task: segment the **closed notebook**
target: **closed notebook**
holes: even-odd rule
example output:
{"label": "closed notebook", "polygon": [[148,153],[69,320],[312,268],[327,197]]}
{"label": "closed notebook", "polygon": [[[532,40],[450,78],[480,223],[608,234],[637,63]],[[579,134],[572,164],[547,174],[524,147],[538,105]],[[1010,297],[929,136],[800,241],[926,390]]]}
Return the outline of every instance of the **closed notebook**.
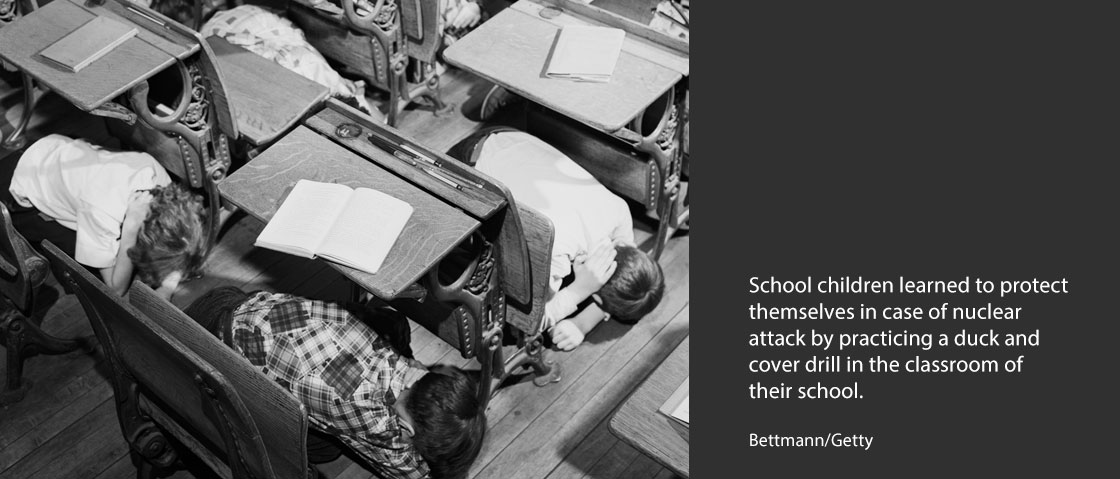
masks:
{"label": "closed notebook", "polygon": [[566,25],[560,29],[545,75],[551,78],[560,78],[593,82],[609,82],[622,48],[625,32],[618,28],[580,25]]}
{"label": "closed notebook", "polygon": [[39,52],[41,56],[72,72],[77,72],[103,56],[130,38],[137,34],[137,28],[105,16],[97,16]]}

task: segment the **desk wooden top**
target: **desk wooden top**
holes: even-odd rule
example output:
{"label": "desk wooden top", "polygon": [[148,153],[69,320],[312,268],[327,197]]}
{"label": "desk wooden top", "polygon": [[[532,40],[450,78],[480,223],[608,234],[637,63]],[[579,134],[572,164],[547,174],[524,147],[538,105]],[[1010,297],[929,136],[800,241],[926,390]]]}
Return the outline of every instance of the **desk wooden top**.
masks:
{"label": "desk wooden top", "polygon": [[[197,40],[178,31],[170,26],[162,26],[136,12],[150,14],[151,10],[126,6],[116,0],[108,0],[104,5],[87,7],[82,0],[56,0],[0,29],[0,57],[25,71],[38,81],[83,110],[90,111],[111,100],[142,81],[170,66],[178,59],[183,59],[200,50]],[[107,16],[126,24],[138,26],[139,33],[75,74],[53,64],[39,55],[40,51],[98,15]]]}
{"label": "desk wooden top", "polygon": [[[288,130],[313,108],[319,106],[329,95],[329,89],[278,64],[241,47],[231,44],[222,37],[208,36],[206,40],[216,56],[221,69],[223,84],[232,107],[239,133],[255,145],[266,144]],[[261,85],[272,85],[263,89]]]}
{"label": "desk wooden top", "polygon": [[367,290],[384,299],[391,299],[415,282],[453,248],[479,227],[480,222],[438,198],[303,125],[299,125],[258,156],[217,184],[222,197],[260,220],[267,222],[299,179],[343,184],[354,187],[370,187],[406,201],[414,207],[414,212],[378,272],[371,274],[333,263],[334,267]]}
{"label": "desk wooden top", "polygon": [[539,15],[542,5],[523,0],[502,11],[445,50],[444,58],[450,63],[505,87],[526,98],[603,131],[613,132],[622,128],[688,73],[688,57],[660,49],[628,33],[610,81],[606,83],[579,82],[545,77],[546,62],[560,26],[567,24],[597,24],[565,12],[549,20]]}
{"label": "desk wooden top", "polygon": [[609,426],[616,436],[683,477],[689,477],[689,442],[676,431],[669,418],[657,411],[689,376],[689,337],[685,338],[633,393],[623,403],[612,417]]}

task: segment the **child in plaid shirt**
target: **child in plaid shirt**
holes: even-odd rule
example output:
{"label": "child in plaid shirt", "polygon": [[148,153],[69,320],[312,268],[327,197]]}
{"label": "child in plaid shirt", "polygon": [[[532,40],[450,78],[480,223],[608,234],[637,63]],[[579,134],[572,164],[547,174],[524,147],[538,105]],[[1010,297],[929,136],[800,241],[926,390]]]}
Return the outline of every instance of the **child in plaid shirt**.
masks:
{"label": "child in plaid shirt", "polygon": [[210,291],[190,305],[185,312],[250,361],[254,366],[292,392],[306,406],[313,428],[337,438],[364,457],[382,477],[406,479],[463,477],[480,451],[486,425],[485,416],[477,400],[478,381],[459,368],[440,364],[429,368],[397,351],[407,350],[408,323],[402,317],[374,317],[373,311],[361,305],[312,300],[281,293],[257,292],[247,294],[235,287],[223,287]]}

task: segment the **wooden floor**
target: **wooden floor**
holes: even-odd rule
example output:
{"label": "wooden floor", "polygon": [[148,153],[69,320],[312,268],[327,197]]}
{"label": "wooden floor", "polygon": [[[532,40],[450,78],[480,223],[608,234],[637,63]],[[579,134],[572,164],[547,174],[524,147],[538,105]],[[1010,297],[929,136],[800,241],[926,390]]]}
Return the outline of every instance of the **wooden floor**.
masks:
{"label": "wooden floor", "polygon": [[[501,390],[487,408],[488,428],[483,450],[471,470],[471,478],[671,478],[674,474],[616,438],[607,427],[612,412],[672,349],[689,334],[689,237],[681,235],[671,240],[661,260],[668,288],[660,306],[634,327],[611,322],[601,324],[574,353],[551,353],[562,370],[562,381],[542,388],[526,382]],[[75,352],[57,356],[34,356],[25,362],[25,375],[34,385],[23,402],[0,409],[0,478],[129,478],[136,474],[117,421],[112,388],[106,380],[106,365],[99,353]],[[290,292],[317,298],[340,299],[347,295],[347,283],[337,272],[319,263],[251,247],[263,225],[251,218],[240,217],[227,229],[206,265],[206,276],[183,285],[172,301],[182,308],[209,288],[222,285]],[[399,128],[412,137],[442,152],[481,125],[462,115],[461,106],[485,92],[484,83],[458,70],[450,70],[443,83],[445,99],[454,104],[453,112],[434,116],[430,111],[412,110],[403,115]],[[98,124],[55,97],[46,96],[30,139],[54,132],[97,137]],[[75,297],[64,294],[52,279],[46,292],[60,296],[47,313],[43,328],[60,337],[93,334]],[[427,364],[441,362],[468,365],[453,349],[421,328],[414,328],[413,349],[418,359]],[[327,478],[361,479],[377,477],[347,456],[318,466]],[[0,131],[9,132],[18,112],[12,87],[0,81]],[[638,242],[647,241],[653,226],[638,215],[635,223]],[[171,478],[210,477],[209,471],[195,468],[173,472]],[[516,110],[503,114],[504,121],[516,121]],[[0,372],[5,360],[0,354]]]}

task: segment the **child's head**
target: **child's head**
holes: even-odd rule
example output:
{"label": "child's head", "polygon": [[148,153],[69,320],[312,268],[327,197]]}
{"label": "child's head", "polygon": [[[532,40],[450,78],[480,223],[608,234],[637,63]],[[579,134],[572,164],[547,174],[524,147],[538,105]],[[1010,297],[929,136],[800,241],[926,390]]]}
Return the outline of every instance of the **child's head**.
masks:
{"label": "child's head", "polygon": [[600,299],[600,307],[614,319],[627,324],[635,323],[651,311],[659,304],[664,292],[664,279],[660,264],[634,246],[626,245],[616,245],[616,258],[617,268],[611,277],[597,293]]}
{"label": "child's head", "polygon": [[430,468],[431,477],[437,479],[465,478],[471,464],[480,452],[486,427],[486,418],[477,398],[478,381],[461,368],[444,365],[433,365],[427,373],[413,384],[410,394],[405,398],[405,405],[415,431],[411,442]]}
{"label": "child's head", "polygon": [[165,277],[174,272],[180,272],[185,278],[197,273],[205,259],[208,223],[207,214],[201,196],[177,184],[150,189],[152,198],[148,215],[138,233],[136,243],[128,252],[138,278],[148,286],[158,287]]}

